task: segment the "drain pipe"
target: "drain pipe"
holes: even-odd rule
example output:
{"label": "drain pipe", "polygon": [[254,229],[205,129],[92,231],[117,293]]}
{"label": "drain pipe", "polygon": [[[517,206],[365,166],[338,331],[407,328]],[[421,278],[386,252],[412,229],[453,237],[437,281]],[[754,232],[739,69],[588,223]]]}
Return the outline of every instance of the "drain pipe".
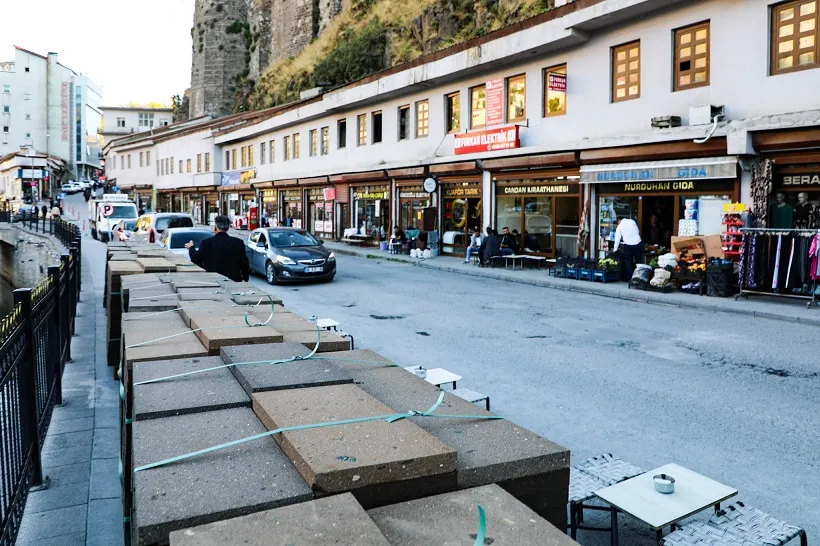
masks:
{"label": "drain pipe", "polygon": [[697,144],[703,144],[709,141],[712,136],[716,130],[718,122],[723,116],[723,114],[718,114],[713,117],[712,123],[713,122],[711,129],[705,137],[701,139],[694,139],[693,142]]}

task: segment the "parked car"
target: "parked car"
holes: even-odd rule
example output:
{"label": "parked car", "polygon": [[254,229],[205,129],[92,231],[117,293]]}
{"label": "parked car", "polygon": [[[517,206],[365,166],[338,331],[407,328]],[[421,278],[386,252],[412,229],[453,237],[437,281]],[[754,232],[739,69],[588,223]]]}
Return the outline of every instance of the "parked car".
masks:
{"label": "parked car", "polygon": [[19,207],[16,212],[12,220],[16,222],[23,221],[28,221],[39,216],[39,210],[37,206],[31,205],[26,205],[24,204]]}
{"label": "parked car", "polygon": [[80,190],[79,185],[72,181],[70,181],[61,185],[61,192],[72,195],[78,193]]}
{"label": "parked car", "polygon": [[251,271],[261,273],[270,284],[297,281],[331,281],[336,273],[336,256],[324,247],[322,241],[316,239],[305,230],[292,228],[260,228],[251,233],[246,243],[246,249]]}
{"label": "parked car", "polygon": [[122,220],[116,224],[112,230],[112,237],[121,241],[125,241],[130,239],[134,231],[137,219],[130,219]]}
{"label": "parked car", "polygon": [[159,241],[162,234],[167,228],[190,228],[194,227],[194,221],[191,215],[181,213],[147,213],[138,218],[134,235],[134,239],[145,240],[151,243],[155,243]]}
{"label": "parked car", "polygon": [[206,228],[167,228],[160,238],[158,245],[172,253],[187,256],[189,254],[188,250],[184,245],[190,241],[193,241],[195,250],[198,250],[202,241],[213,236],[213,230]]}

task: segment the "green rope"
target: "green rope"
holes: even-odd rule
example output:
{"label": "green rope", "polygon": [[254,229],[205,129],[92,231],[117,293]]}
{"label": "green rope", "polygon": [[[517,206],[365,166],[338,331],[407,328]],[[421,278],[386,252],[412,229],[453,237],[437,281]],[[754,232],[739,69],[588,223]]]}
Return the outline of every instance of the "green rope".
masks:
{"label": "green rope", "polygon": [[[265,321],[261,323],[251,324],[248,320],[249,313],[247,311],[244,316],[244,320],[247,326],[251,327],[264,326],[266,325],[273,319],[275,311],[275,304],[273,298],[269,295],[267,295],[270,305],[270,313],[269,317]],[[261,298],[260,301],[257,305],[263,300]]]}
{"label": "green rope", "polygon": [[474,546],[484,546],[485,542],[486,534],[486,525],[485,512],[482,506],[477,504],[478,514],[478,527],[474,544]]}
{"label": "green rope", "polygon": [[[430,417],[451,418],[455,417],[431,413],[442,403],[446,391],[441,391],[438,399],[434,405],[426,411],[420,412],[413,410],[403,413],[397,413],[377,416],[356,418],[329,422],[288,426],[279,428],[196,451],[134,468],[135,473],[182,461],[238,445],[286,432],[296,431],[383,420],[391,423],[405,418]],[[492,420],[502,419],[502,417],[494,415],[476,415],[468,416],[456,416],[467,419]]]}

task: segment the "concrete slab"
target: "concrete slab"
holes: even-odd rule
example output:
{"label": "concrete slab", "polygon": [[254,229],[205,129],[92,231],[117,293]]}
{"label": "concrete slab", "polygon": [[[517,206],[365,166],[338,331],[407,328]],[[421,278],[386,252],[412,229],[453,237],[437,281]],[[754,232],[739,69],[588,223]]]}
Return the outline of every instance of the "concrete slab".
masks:
{"label": "concrete slab", "polygon": [[[416,497],[436,493],[436,477],[448,479],[456,468],[456,453],[406,418],[392,423],[381,420],[286,432],[276,435],[276,440],[318,496],[371,487],[370,501],[382,504],[380,492],[373,486],[429,478],[432,491],[425,490],[425,481],[415,483],[415,488],[405,487],[405,494],[413,493]],[[268,429],[393,414],[395,410],[386,406],[353,384],[257,393],[252,396],[254,410]]]}
{"label": "concrete slab", "polygon": [[[334,333],[322,330],[320,334],[320,340],[319,347],[317,352],[340,351],[349,349],[350,345],[350,341]],[[300,343],[311,349],[315,347],[317,343],[317,335],[315,331],[289,331],[283,333],[283,341],[287,342]]]}
{"label": "concrete slab", "polygon": [[[124,361],[128,369],[135,362],[188,357],[206,356],[208,352],[193,332],[182,322],[181,318],[176,317],[177,321],[175,324],[170,318],[156,326],[148,327],[141,321],[133,321],[123,322],[123,333]],[[175,334],[181,334],[171,338],[154,341]],[[175,316],[175,313],[164,313],[168,315]],[[145,345],[139,345],[151,341]]]}
{"label": "concrete slab", "polygon": [[268,326],[247,326],[244,317],[228,316],[198,318],[190,323],[195,332],[196,335],[211,355],[218,355],[220,348],[226,346],[281,342],[283,338],[282,334]]}
{"label": "concrete slab", "polygon": [[[312,498],[311,490],[272,438],[263,438],[165,466],[134,473],[134,527],[138,544],[167,544],[169,533],[176,530],[306,501]],[[261,433],[266,430],[249,408],[237,408],[133,422],[134,463],[136,467]]]}
{"label": "concrete slab", "polygon": [[485,544],[510,544],[552,546],[569,546],[578,544],[563,532],[542,518],[497,485],[484,486],[368,510],[368,514],[379,528],[392,546],[412,546],[432,544],[473,544],[478,527],[478,504],[485,510],[486,531]]}
{"label": "concrete slab", "polygon": [[[161,382],[133,386],[134,419],[140,420],[231,408],[251,406],[250,398],[235,379],[228,368],[223,368]],[[133,364],[131,378],[134,383],[224,365],[222,358],[208,357],[150,361]]]}
{"label": "concrete slab", "polygon": [[124,310],[130,312],[151,312],[175,309],[178,303],[178,297],[168,285],[162,284],[156,286],[146,285],[144,289],[139,289],[140,287],[127,288],[123,287],[125,308]]}
{"label": "concrete slab", "polygon": [[180,301],[223,301],[227,302],[230,301],[228,296],[223,292],[218,292],[214,290],[211,291],[207,288],[197,290],[197,292],[179,293],[179,297]]}
{"label": "concrete slab", "polygon": [[342,368],[346,370],[367,370],[375,367],[396,366],[392,361],[369,349],[360,349],[358,350],[333,351],[322,354],[329,359],[345,359],[339,363]]}
{"label": "concrete slab", "polygon": [[[246,365],[229,368],[247,393],[319,386],[352,383],[352,377],[341,370],[337,365],[325,360],[313,359],[274,365],[270,364]],[[252,362],[263,360],[280,360],[298,356],[306,356],[310,351],[301,344],[289,343],[275,343],[259,345],[245,345],[222,348],[220,354],[225,363]]]}
{"label": "concrete slab", "polygon": [[142,266],[145,272],[164,272],[175,271],[175,265],[163,258],[138,257],[137,259],[137,263]]}
{"label": "concrete slab", "polygon": [[[267,310],[268,315],[262,316],[264,313],[259,310],[263,307],[256,308],[252,306],[240,305],[227,301],[214,302],[206,301],[187,301],[179,303],[180,315],[186,323],[190,326],[192,320],[214,317],[244,317],[246,313],[254,317],[248,321],[262,322],[269,316],[270,310],[269,304],[264,306]],[[287,312],[281,305],[275,305],[275,313],[285,313]]]}
{"label": "concrete slab", "polygon": [[185,288],[214,289],[221,287],[220,279],[225,278],[220,275],[213,273],[197,273],[193,272],[189,273],[177,273],[171,275],[171,279],[172,288],[177,292],[181,289]]}
{"label": "concrete slab", "polygon": [[136,262],[137,258],[133,253],[127,252],[116,252],[111,254],[108,260],[111,261],[125,261]]}
{"label": "concrete slab", "polygon": [[389,546],[390,544],[352,495],[347,493],[257,513],[171,533],[170,546],[222,546],[228,544],[241,544],[247,546],[269,546],[273,544],[309,546],[326,546],[330,544],[365,546]]}
{"label": "concrete slab", "polygon": [[205,272],[206,270],[194,264],[176,264],[175,271],[178,272]]}
{"label": "concrete slab", "polygon": [[163,248],[155,248],[150,248],[138,249],[136,253],[139,258],[165,258],[168,256],[174,254]]}
{"label": "concrete slab", "polygon": [[237,291],[232,291],[231,298],[234,303],[241,305],[254,305],[258,304],[263,305],[269,305],[271,298],[275,304],[282,304],[282,299],[277,296],[274,296],[264,291],[256,289],[252,291],[252,293],[238,294],[232,293]]}

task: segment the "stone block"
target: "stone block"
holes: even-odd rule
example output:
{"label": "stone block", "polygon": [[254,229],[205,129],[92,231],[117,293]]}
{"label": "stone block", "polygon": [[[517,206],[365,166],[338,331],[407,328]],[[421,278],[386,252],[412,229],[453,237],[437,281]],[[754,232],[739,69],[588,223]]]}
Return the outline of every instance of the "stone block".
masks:
{"label": "stone block", "polygon": [[141,274],[144,272],[142,266],[137,262],[126,261],[116,262],[109,261],[107,264],[107,285],[110,292],[119,292],[121,286],[120,281],[121,277],[126,275]]}
{"label": "stone block", "polygon": [[[258,392],[339,384],[352,383],[352,378],[333,363],[326,360],[311,359],[280,364],[250,364],[230,368],[237,380],[248,394]],[[220,354],[225,363],[256,362],[262,360],[282,360],[297,356],[305,356],[310,352],[304,345],[292,343],[276,343],[260,345],[243,345],[232,347],[223,347]]]}
{"label": "stone block", "polygon": [[201,288],[194,290],[179,290],[177,291],[180,301],[218,301],[229,302],[230,300],[228,296],[223,292],[216,289]]}
{"label": "stone block", "polygon": [[277,343],[283,340],[282,334],[268,326],[248,326],[243,317],[229,316],[199,318],[191,322],[191,326],[194,330],[196,335],[211,355],[219,355],[219,349],[224,346],[269,343]]}
{"label": "stone block", "polygon": [[163,258],[138,257],[137,259],[137,263],[142,266],[145,272],[166,272],[175,271],[175,265]]}
{"label": "stone block", "polygon": [[274,304],[282,305],[282,299],[278,297],[258,289],[252,291],[252,293],[247,293],[241,294],[231,293],[231,298],[234,303],[241,305],[255,305],[259,304],[260,306],[269,305],[272,298]]}
{"label": "stone block", "polygon": [[[124,351],[124,362],[127,367],[136,362],[176,358],[207,356],[208,352],[193,332],[182,322],[181,318],[177,317],[178,323],[172,324],[164,321],[159,325],[149,328],[140,321],[124,322],[122,335]],[[173,335],[174,337],[158,340]],[[169,315],[175,314],[165,313]]]}
{"label": "stone block", "polygon": [[349,350],[332,352],[328,352],[322,355],[330,359],[341,359],[340,366],[346,370],[367,370],[376,367],[397,366],[388,359],[369,349],[360,349],[356,350]]}
{"label": "stone block", "polygon": [[145,285],[145,287],[136,286],[130,289],[123,288],[125,308],[125,312],[138,312],[163,311],[177,308],[178,297],[168,285],[158,284],[156,285]]}
{"label": "stone block", "polygon": [[155,248],[146,248],[138,249],[136,253],[139,258],[165,258],[170,255],[175,255],[164,248]]}
{"label": "stone block", "polygon": [[178,273],[170,275],[172,287],[177,293],[180,289],[187,288],[193,288],[206,289],[211,288],[215,289],[220,288],[227,279],[216,273],[192,273]]}
{"label": "stone block", "polygon": [[165,381],[140,385],[135,383],[219,366],[225,364],[220,357],[202,357],[151,361],[135,363],[131,372],[133,395],[134,419],[140,420],[239,407],[251,407],[250,399],[231,373],[230,369],[224,368],[172,379]]}
{"label": "stone block", "polygon": [[108,261],[125,261],[136,262],[137,256],[132,253],[128,252],[114,252],[109,256]]}
{"label": "stone block", "polygon": [[324,546],[331,544],[363,546],[391,546],[352,494],[343,494],[270,510],[171,533],[170,546],[223,546],[227,544],[241,544],[247,546],[269,546],[273,543],[285,545]]}
{"label": "stone block", "polygon": [[[265,437],[168,465],[134,473],[134,514],[133,525],[137,544],[169,544],[169,532],[309,500],[313,498],[310,489],[272,438]],[[262,433],[265,429],[249,408],[235,408],[133,422],[133,465],[137,467]]]}
{"label": "stone block", "polygon": [[[322,353],[330,351],[339,351],[349,349],[350,345],[350,341],[333,332],[322,330],[320,333],[320,340],[318,352]],[[317,333],[314,331],[289,331],[283,333],[283,341],[287,342],[300,343],[312,350],[317,344]]]}
{"label": "stone block", "polygon": [[194,264],[176,264],[175,272],[204,272],[206,270]]}
{"label": "stone block", "polygon": [[551,546],[569,546],[578,544],[562,531],[552,525],[497,485],[492,484],[469,489],[372,509],[367,512],[392,546],[414,546],[424,544],[471,544],[475,539],[479,521],[477,505],[481,505],[485,512],[486,530],[485,544],[505,544]]}
{"label": "stone block", "polygon": [[[381,419],[372,421],[285,432],[276,435],[276,440],[318,496],[351,491],[364,506],[382,505],[393,501],[394,497],[415,498],[455,488],[456,453],[431,435],[425,432],[408,418],[389,423]],[[395,410],[383,404],[353,384],[256,393],[252,397],[254,410],[268,429],[394,414]]]}

